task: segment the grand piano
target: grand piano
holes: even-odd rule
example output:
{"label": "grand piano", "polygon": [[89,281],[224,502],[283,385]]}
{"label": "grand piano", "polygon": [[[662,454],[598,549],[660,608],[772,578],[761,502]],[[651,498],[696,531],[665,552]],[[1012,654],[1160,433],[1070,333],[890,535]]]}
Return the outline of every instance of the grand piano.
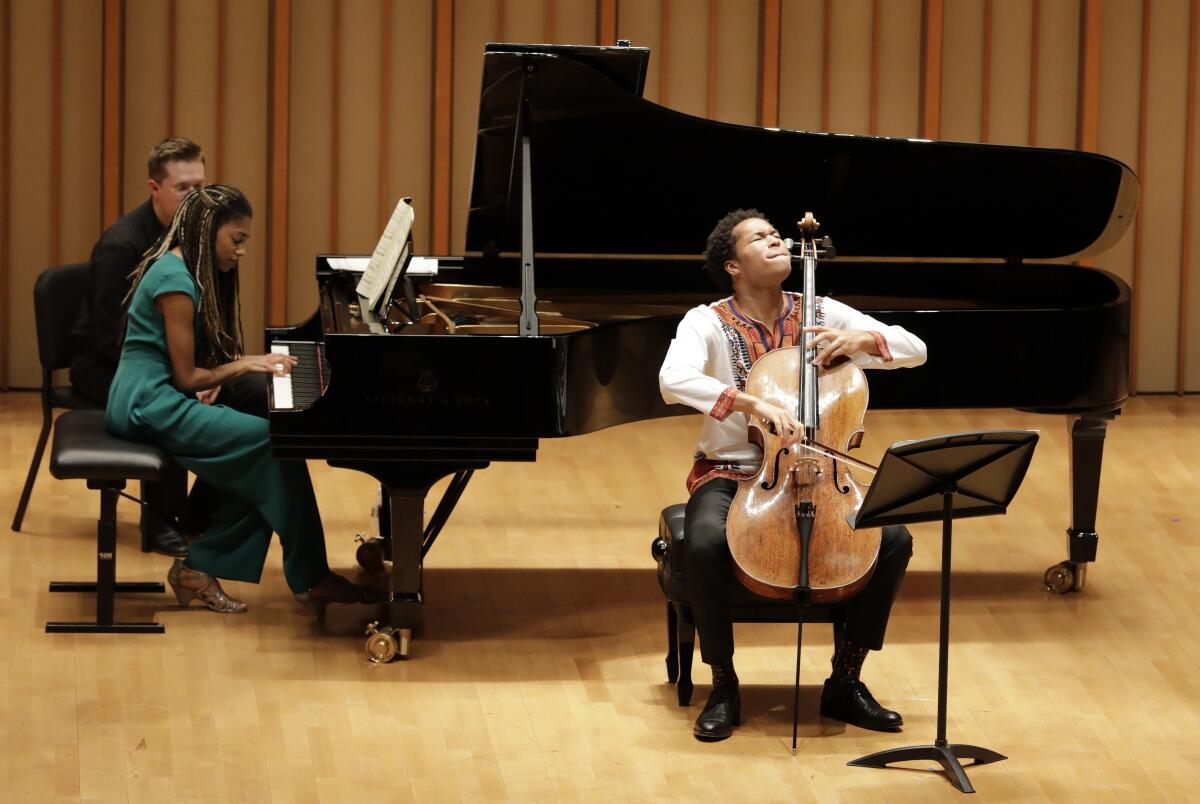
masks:
{"label": "grand piano", "polygon": [[[1069,557],[1045,573],[1055,592],[1081,588],[1097,549],[1096,514],[1105,430],[1129,396],[1130,290],[1120,277],[1072,262],[1112,247],[1129,226],[1138,200],[1139,182],[1127,166],[1104,156],[1073,151],[800,132],[720,123],[672,111],[641,98],[650,52],[623,44],[613,47],[487,44],[464,256],[436,258],[437,276],[405,276],[384,308],[372,310],[355,289],[359,277],[318,256],[319,309],[304,325],[268,329],[267,341],[302,357],[291,384],[270,398],[270,432],[275,455],[320,460],[376,477],[383,487],[382,548],[392,563],[389,631],[402,656],[421,615],[421,564],[474,471],[497,461],[533,461],[541,438],[571,437],[628,422],[689,412],[662,402],[656,375],[682,313],[716,297],[698,257],[712,224],[733,207],[756,207],[783,229],[811,209],[837,247],[838,258],[818,268],[818,291],[920,335],[929,345],[929,361],[919,369],[871,374],[873,408],[1013,408],[1061,417],[1071,431]],[[426,523],[425,496],[438,479],[453,478]]]}

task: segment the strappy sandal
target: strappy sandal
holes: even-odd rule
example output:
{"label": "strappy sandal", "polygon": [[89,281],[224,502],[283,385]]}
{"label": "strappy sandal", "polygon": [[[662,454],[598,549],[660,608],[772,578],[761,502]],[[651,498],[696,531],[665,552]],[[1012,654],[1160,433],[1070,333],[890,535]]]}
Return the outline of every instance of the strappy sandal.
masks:
{"label": "strappy sandal", "polygon": [[168,582],[182,607],[187,607],[193,599],[199,599],[207,608],[220,613],[245,613],[248,608],[247,604],[231,597],[226,594],[216,578],[185,566],[181,560],[176,560],[168,573]]}

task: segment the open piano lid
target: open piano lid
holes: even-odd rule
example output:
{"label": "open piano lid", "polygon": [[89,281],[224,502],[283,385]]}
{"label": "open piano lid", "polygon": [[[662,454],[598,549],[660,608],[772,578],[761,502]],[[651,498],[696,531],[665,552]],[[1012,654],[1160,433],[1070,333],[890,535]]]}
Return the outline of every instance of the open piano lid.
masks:
{"label": "open piano lid", "polygon": [[722,123],[675,112],[640,97],[649,52],[643,48],[489,44],[485,53],[473,182],[465,245],[469,252],[513,252],[521,249],[519,111],[524,100],[531,146],[533,241],[538,253],[630,255],[698,255],[714,222],[737,207],[757,207],[788,236],[804,210],[812,210],[843,256],[882,258],[988,258],[1010,260],[1076,258],[1101,252],[1115,244],[1131,223],[1138,199],[1138,179],[1125,164],[1102,155],[1065,150],[801,132]]}

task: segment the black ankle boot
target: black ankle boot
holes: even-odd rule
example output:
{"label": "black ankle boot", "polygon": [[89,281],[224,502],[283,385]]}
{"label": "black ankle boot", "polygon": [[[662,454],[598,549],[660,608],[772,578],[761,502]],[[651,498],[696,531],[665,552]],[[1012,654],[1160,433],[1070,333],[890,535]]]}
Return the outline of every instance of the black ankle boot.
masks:
{"label": "black ankle boot", "polygon": [[902,717],[896,712],[885,708],[878,703],[864,684],[858,678],[832,677],[826,680],[822,690],[820,709],[821,716],[841,721],[864,728],[879,731],[899,731],[903,723]]}
{"label": "black ankle boot", "polygon": [[697,719],[694,728],[694,735],[699,739],[705,741],[719,741],[727,738],[732,734],[734,727],[740,724],[740,696],[737,677],[731,664],[721,666],[713,665],[713,688],[705,707]]}

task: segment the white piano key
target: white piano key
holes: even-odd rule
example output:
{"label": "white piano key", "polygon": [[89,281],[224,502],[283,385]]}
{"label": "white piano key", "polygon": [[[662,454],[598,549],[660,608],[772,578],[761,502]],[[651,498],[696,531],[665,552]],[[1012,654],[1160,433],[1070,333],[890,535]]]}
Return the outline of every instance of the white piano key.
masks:
{"label": "white piano key", "polygon": [[[290,409],[294,408],[291,375],[284,376],[272,375],[274,409]],[[290,351],[288,345],[278,344],[272,344],[270,352],[276,354],[289,355]]]}

